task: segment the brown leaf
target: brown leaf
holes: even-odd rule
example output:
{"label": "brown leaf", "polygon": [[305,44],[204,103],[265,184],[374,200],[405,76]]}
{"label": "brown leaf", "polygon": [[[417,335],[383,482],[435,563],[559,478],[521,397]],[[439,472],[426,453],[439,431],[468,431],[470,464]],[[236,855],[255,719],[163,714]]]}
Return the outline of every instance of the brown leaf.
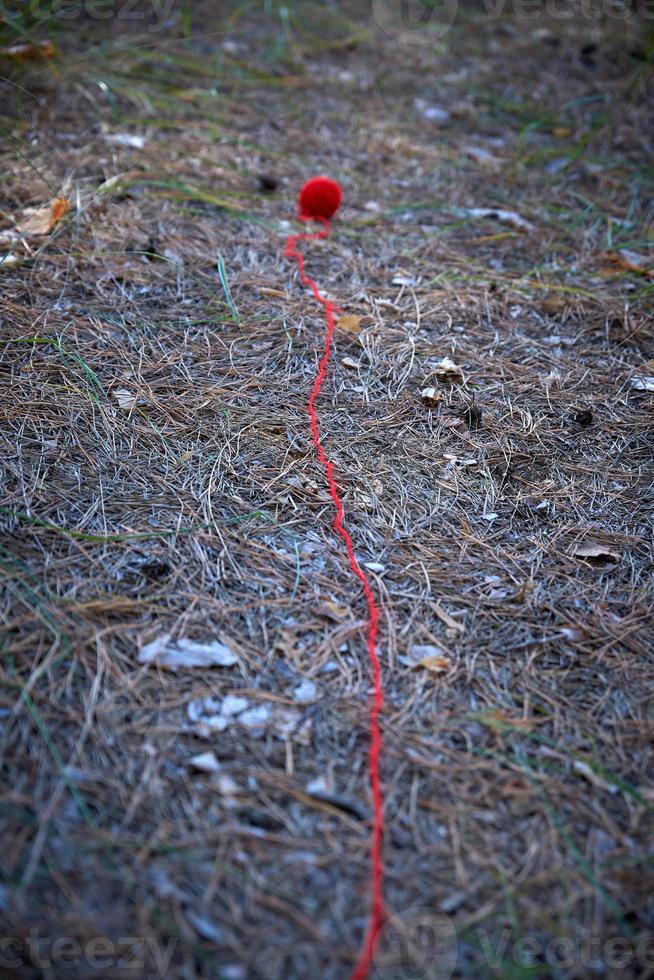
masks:
{"label": "brown leaf", "polygon": [[347,618],[351,617],[351,610],[345,606],[329,600],[327,600],[320,604],[320,611],[322,615],[337,622],[341,621]]}
{"label": "brown leaf", "polygon": [[494,709],[484,713],[483,720],[493,727],[508,727],[518,729],[526,732],[533,730],[537,723],[536,719],[532,718],[525,718],[521,716],[512,716],[502,709]]}
{"label": "brown leaf", "polygon": [[654,277],[654,258],[626,249],[617,250],[605,253],[607,259],[615,265],[627,271],[635,272],[651,278]]}
{"label": "brown leaf", "polygon": [[338,327],[348,332],[357,334],[360,333],[362,317],[355,314],[345,314],[340,316],[337,322]]}
{"label": "brown leaf", "polygon": [[32,211],[24,220],[15,226],[13,232],[18,236],[46,235],[51,231],[68,210],[69,204],[67,198],[57,197],[48,204]]}
{"label": "brown leaf", "polygon": [[452,669],[453,663],[449,658],[439,655],[435,655],[426,657],[414,666],[422,668],[432,673],[439,674],[447,673]]}
{"label": "brown leaf", "polygon": [[587,540],[574,546],[571,553],[574,557],[579,558],[592,564],[613,564],[619,562],[621,558],[621,553],[610,547],[599,542],[591,540]]}
{"label": "brown leaf", "polygon": [[442,400],[442,395],[438,393],[434,387],[427,387],[422,390],[420,395],[422,403],[429,408],[435,408]]}
{"label": "brown leaf", "polygon": [[448,357],[444,356],[435,369],[435,374],[440,383],[448,383],[463,382],[464,379],[463,370]]}
{"label": "brown leaf", "polygon": [[51,40],[38,41],[16,44],[0,50],[0,55],[16,60],[20,60],[29,61],[46,59],[52,57],[56,54],[56,50],[55,46]]}
{"label": "brown leaf", "polygon": [[442,649],[436,645],[430,644],[422,645],[418,644],[411,647],[404,661],[413,669],[423,669],[435,674],[444,674],[449,672],[453,668],[454,664],[450,657],[446,655]]}

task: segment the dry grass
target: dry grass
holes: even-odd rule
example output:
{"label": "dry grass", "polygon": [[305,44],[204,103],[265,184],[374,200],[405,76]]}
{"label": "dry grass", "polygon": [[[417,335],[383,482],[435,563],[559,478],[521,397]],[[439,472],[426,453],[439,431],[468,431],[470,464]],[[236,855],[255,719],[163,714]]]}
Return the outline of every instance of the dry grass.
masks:
{"label": "dry grass", "polygon": [[[46,65],[12,66],[4,90],[3,212],[7,217],[64,192],[74,204],[67,219],[28,261],[2,272],[2,704],[4,928],[24,952],[28,932],[75,939],[143,937],[144,967],[24,964],[20,976],[292,978],[347,976],[365,925],[368,880],[367,695],[364,608],[332,533],[330,504],[308,439],[305,405],[321,343],[323,321],[281,253],[301,179],[323,169],[343,179],[347,202],[330,242],[310,248],[310,270],[346,311],[363,317],[360,335],[340,330],[321,419],[360,559],[385,568],[372,574],[383,612],[385,841],[388,909],[443,911],[457,927],[460,977],[588,976],[587,939],[623,937],[632,953],[624,971],[598,961],[601,976],[647,976],[642,944],[652,932],[651,394],[632,387],[633,374],[652,356],[652,280],[611,264],[605,254],[625,246],[644,254],[651,245],[651,65],[630,54],[640,40],[585,22],[494,23],[467,5],[444,42],[408,51],[378,33],[365,5],[251,8],[211,3],[153,36],[118,23],[99,42],[97,22],[81,17],[57,37],[65,58]],[[299,724],[283,738],[238,727],[202,739],[188,721],[189,702],[230,694],[295,710]],[[171,674],[138,665],[138,651],[162,631],[199,640],[220,638],[235,651],[239,666]],[[539,954],[530,966],[517,942],[570,940],[576,963],[565,968]],[[443,676],[410,667],[415,644],[436,645],[452,666]],[[534,225],[531,234],[465,212],[474,206],[512,209]],[[416,97],[444,106],[452,118],[440,128],[414,108]],[[222,765],[219,776],[194,771],[188,760],[211,748]],[[461,367],[464,378],[441,384],[435,368],[445,355]],[[298,709],[292,693],[304,677],[317,685],[313,702]],[[108,143],[107,133],[143,135],[142,150]],[[574,549],[591,540],[607,547],[607,557],[585,560]],[[157,943],[172,943],[169,967],[156,966]],[[443,396],[432,410],[420,401],[427,384]],[[470,157],[470,144],[499,158],[495,165]],[[258,189],[264,172],[280,182],[271,194]],[[221,286],[217,258],[223,258],[232,301]],[[221,33],[200,35],[213,17]],[[378,976],[405,976],[389,965]]]}

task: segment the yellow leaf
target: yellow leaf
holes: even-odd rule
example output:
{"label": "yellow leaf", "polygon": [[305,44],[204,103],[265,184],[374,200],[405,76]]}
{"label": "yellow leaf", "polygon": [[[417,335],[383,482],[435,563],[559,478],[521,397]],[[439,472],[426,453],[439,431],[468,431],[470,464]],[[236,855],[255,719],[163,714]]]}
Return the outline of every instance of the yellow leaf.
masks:
{"label": "yellow leaf", "polygon": [[337,322],[339,328],[351,333],[360,333],[362,317],[355,314],[345,314],[340,316]]}

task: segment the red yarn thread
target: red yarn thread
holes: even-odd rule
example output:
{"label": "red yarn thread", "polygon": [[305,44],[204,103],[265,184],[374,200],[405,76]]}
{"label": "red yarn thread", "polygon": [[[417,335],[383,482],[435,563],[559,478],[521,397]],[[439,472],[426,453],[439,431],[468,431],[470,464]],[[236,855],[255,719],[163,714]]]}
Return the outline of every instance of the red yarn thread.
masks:
{"label": "red yarn thread", "polygon": [[334,319],[335,304],[321,294],[315,282],[305,272],[304,258],[297,246],[297,242],[328,238],[330,230],[329,220],[319,215],[310,216],[300,213],[301,220],[313,219],[324,224],[321,232],[289,235],[284,256],[295,259],[301,280],[312,292],[315,298],[325,309],[327,327],[323,351],[307,405],[307,412],[316,453],[325,473],[329,491],[335,508],[333,526],[344,542],[351,570],[361,582],[367,603],[368,615],[367,649],[373,677],[373,698],[369,719],[370,728],[369,773],[373,805],[373,817],[370,844],[371,866],[371,901],[368,927],[351,980],[365,980],[369,973],[379,933],[384,922],[383,887],[384,868],[382,854],[384,819],[380,772],[381,737],[379,719],[384,700],[380,664],[376,648],[379,612],[369,580],[357,561],[351,536],[344,525],[344,509],[334,474],[334,467],[323,447],[315,405],[327,376],[335,324]]}

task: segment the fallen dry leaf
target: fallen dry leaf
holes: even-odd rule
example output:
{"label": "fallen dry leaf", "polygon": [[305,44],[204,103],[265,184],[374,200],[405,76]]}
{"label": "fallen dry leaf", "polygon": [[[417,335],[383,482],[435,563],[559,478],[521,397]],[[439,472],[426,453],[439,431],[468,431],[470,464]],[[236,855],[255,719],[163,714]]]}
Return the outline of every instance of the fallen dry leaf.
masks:
{"label": "fallen dry leaf", "polygon": [[362,317],[355,314],[345,314],[340,316],[337,322],[338,328],[354,334],[360,333]]}
{"label": "fallen dry leaf", "polygon": [[452,669],[453,663],[449,658],[439,655],[425,657],[424,659],[414,666],[414,668],[422,668],[432,673],[439,674],[447,673]]}
{"label": "fallen dry leaf", "polygon": [[422,403],[429,408],[435,408],[442,400],[442,395],[439,394],[434,387],[426,387],[421,390],[420,396]]}
{"label": "fallen dry leaf", "polygon": [[488,723],[493,727],[508,727],[517,729],[528,732],[534,729],[537,723],[536,719],[519,716],[512,716],[502,709],[494,709],[483,713],[483,718],[484,722]]}
{"label": "fallen dry leaf", "polygon": [[126,389],[115,389],[112,393],[117,402],[119,407],[125,411],[129,411],[135,407],[138,401],[138,396]]}
{"label": "fallen dry leaf", "polygon": [[42,40],[44,41],[29,42],[16,44],[0,50],[0,55],[17,60],[26,60],[26,61],[47,59],[54,56],[56,52],[55,44],[50,40]]}
{"label": "fallen dry leaf", "polygon": [[43,207],[32,209],[30,213],[10,231],[17,237],[28,237],[34,235],[45,235],[51,232],[55,226],[66,213],[69,207],[68,199],[61,197],[57,197]]}
{"label": "fallen dry leaf", "polygon": [[407,657],[402,659],[407,665],[413,669],[420,668],[436,674],[448,673],[454,665],[450,657],[446,655],[440,647],[432,644],[418,645],[413,645],[409,650]]}
{"label": "fallen dry leaf", "polygon": [[564,624],[560,630],[561,636],[569,642],[576,642],[583,641],[586,637],[584,630],[581,626],[574,624]]}
{"label": "fallen dry leaf", "polygon": [[611,564],[619,562],[621,558],[621,553],[608,546],[596,541],[589,540],[574,546],[571,552],[573,556],[589,562],[593,564]]}
{"label": "fallen dry leaf", "polygon": [[463,370],[448,357],[444,356],[435,369],[435,373],[439,382],[446,383],[462,382],[464,379]]}
{"label": "fallen dry leaf", "polygon": [[654,277],[654,257],[642,254],[626,249],[621,249],[616,251],[612,251],[605,253],[607,259],[612,263],[625,270],[634,272],[649,277]]}
{"label": "fallen dry leaf", "polygon": [[231,666],[237,663],[237,659],[233,652],[224,644],[219,641],[199,642],[183,638],[172,640],[170,633],[165,633],[143,647],[138,657],[139,663],[155,665],[173,671],[189,668],[218,666],[223,667]]}
{"label": "fallen dry leaf", "polygon": [[320,604],[320,611],[322,615],[337,622],[341,621],[351,616],[351,611],[348,607],[329,600],[326,600]]}

